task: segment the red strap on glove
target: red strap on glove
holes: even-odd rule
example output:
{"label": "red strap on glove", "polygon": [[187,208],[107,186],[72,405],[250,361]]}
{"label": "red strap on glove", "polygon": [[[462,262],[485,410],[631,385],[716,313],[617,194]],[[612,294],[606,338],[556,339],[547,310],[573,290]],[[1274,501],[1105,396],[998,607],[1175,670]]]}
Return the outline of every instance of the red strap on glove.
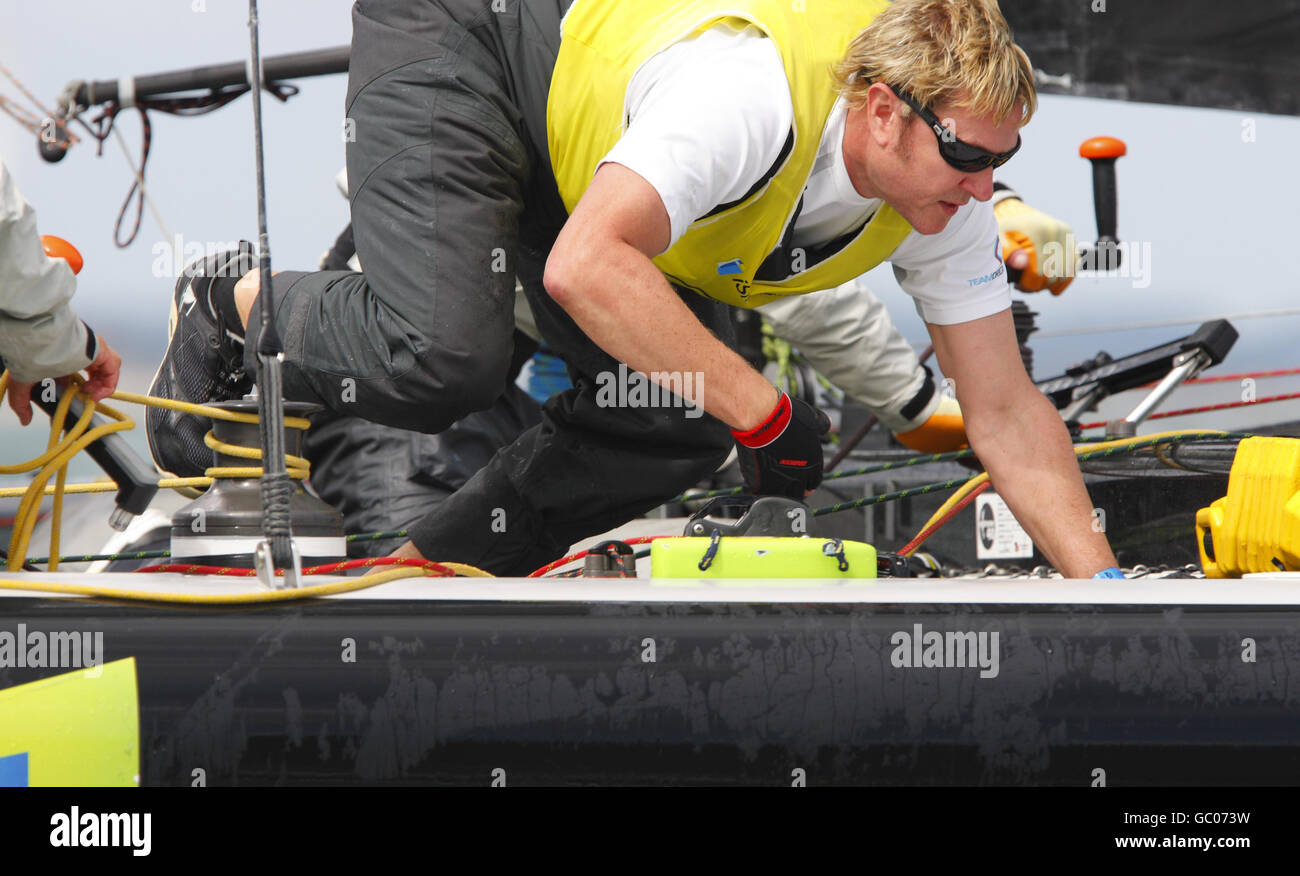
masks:
{"label": "red strap on glove", "polygon": [[830,422],[824,413],[800,400],[792,400],[784,391],[772,413],[756,428],[745,431],[731,430],[737,443],[740,464],[747,489],[757,495],[781,495],[800,501],[821,482],[823,469],[822,437],[829,431]]}

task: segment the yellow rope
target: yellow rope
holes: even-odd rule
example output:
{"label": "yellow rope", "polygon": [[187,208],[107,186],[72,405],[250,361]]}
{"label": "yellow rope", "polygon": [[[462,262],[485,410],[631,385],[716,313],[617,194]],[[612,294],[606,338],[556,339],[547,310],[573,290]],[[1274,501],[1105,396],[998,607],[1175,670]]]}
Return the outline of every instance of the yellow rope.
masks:
{"label": "yellow rope", "polygon": [[[153,407],[201,415],[209,418],[249,424],[259,423],[258,415],[231,411],[200,404],[184,402],[123,391],[117,391],[111,397],[112,399]],[[307,418],[286,416],[284,422],[286,427],[302,430],[308,429],[311,423]],[[107,407],[100,403],[97,408],[104,411]]]}
{"label": "yellow rope", "polygon": [[263,590],[232,594],[191,594],[159,592],[85,584],[8,579],[0,579],[0,590],[11,590],[86,596],[144,602],[207,605],[227,605],[256,604],[317,598],[362,590],[400,578],[434,575],[431,571],[413,567],[398,567],[390,570],[341,581],[282,590]]}
{"label": "yellow rope", "polygon": [[[117,491],[118,485],[111,480],[68,485],[66,481],[66,466],[77,453],[105,435],[134,428],[134,420],[107,404],[97,403],[80,391],[81,379],[75,376],[68,391],[63,394],[51,419],[51,429],[46,451],[35,459],[12,466],[0,466],[0,474],[17,474],[40,469],[27,487],[0,489],[0,497],[22,497],[14,522],[9,551],[8,571],[20,571],[39,515],[40,501],[46,495],[53,496],[48,570],[57,571],[64,494]],[[362,589],[390,580],[427,573],[410,567],[401,567],[350,581],[281,591],[258,592],[227,597],[210,595],[158,594],[90,585],[44,584],[0,579],[0,588],[163,602],[218,604],[266,602],[322,596]],[[258,424],[259,416],[118,390],[111,399],[246,424]],[[160,477],[158,487],[178,490],[210,486],[216,478],[257,478],[263,474],[261,466],[214,466],[207,469],[204,477]],[[210,431],[204,437],[205,444],[223,455],[260,461],[261,450],[218,441]],[[309,476],[310,462],[304,458],[285,453],[288,475],[299,480]],[[450,562],[441,564],[467,577],[494,577],[491,573],[467,564]],[[75,425],[64,428],[74,395],[83,401],[83,410]],[[285,427],[306,430],[311,423],[304,417],[284,417]],[[7,370],[0,375],[0,403],[6,395],[10,379]],[[95,412],[106,414],[113,422],[90,428]],[[54,486],[47,486],[51,476],[56,478]]]}
{"label": "yellow rope", "polygon": [[[114,407],[93,400],[81,391],[82,379],[76,375],[60,399],[53,416],[46,452],[24,463],[0,467],[0,474],[17,474],[39,469],[28,487],[0,489],[0,497],[22,496],[9,545],[8,571],[21,570],[44,496],[53,495],[48,571],[57,571],[64,494],[117,491],[118,485],[111,480],[67,485],[66,468],[71,459],[88,445],[108,434],[134,428],[135,422]],[[401,567],[344,582],[230,596],[208,595],[164,594],[85,585],[0,580],[0,589],[29,590],[135,600],[199,604],[231,604],[269,602],[317,597],[358,590],[399,578],[429,574],[418,568]],[[258,424],[259,416],[118,390],[111,399],[246,424]],[[207,469],[204,477],[160,477],[157,487],[180,490],[210,486],[216,478],[258,478],[264,472],[260,466],[214,466]],[[210,431],[203,437],[206,445],[221,454],[252,460],[261,460],[261,450],[218,441]],[[310,464],[308,459],[285,453],[288,475],[299,480],[309,477]],[[440,564],[468,577],[494,577],[491,573],[467,564],[449,562]],[[75,424],[64,429],[74,395],[83,401],[83,411]],[[284,417],[285,427],[306,431],[311,423],[305,417]],[[0,374],[0,403],[4,399],[10,380],[7,370]],[[91,421],[97,411],[113,421],[91,428]],[[51,476],[57,477],[54,486],[46,486]]]}
{"label": "yellow rope", "polygon": [[[15,465],[0,465],[0,475],[37,471],[28,487],[0,489],[0,497],[22,497],[16,514],[9,545],[8,570],[15,571],[21,569],[39,513],[41,499],[47,495],[53,496],[49,554],[51,571],[56,570],[64,494],[115,491],[119,486],[111,481],[67,485],[65,468],[75,455],[90,444],[109,434],[134,428],[135,422],[118,410],[104,403],[97,403],[80,391],[81,379],[75,376],[68,391],[63,394],[51,419],[50,435],[45,452],[34,459]],[[113,399],[235,422],[251,424],[259,422],[257,415],[120,391],[111,395]],[[253,478],[262,476],[262,467],[213,466],[200,478],[159,478],[159,488],[181,489],[210,486],[214,478]],[[210,431],[204,439],[207,446],[221,453],[242,458],[261,460],[261,450],[233,445],[217,440]],[[291,477],[304,480],[309,474],[309,461],[286,453],[286,468]],[[73,425],[66,426],[67,417],[74,395],[83,401],[83,412]],[[285,417],[285,427],[306,430],[311,423],[303,417]],[[7,371],[0,375],[0,401],[5,397],[10,379]],[[96,412],[106,415],[112,421],[92,428],[91,421]],[[55,477],[55,485],[47,486],[51,477]]]}
{"label": "yellow rope", "polygon": [[[82,449],[105,435],[132,428],[134,424],[118,411],[104,406],[103,411],[113,421],[90,429],[95,406],[88,397],[82,396],[86,403],[76,423],[60,438],[79,379],[74,379],[74,391],[65,392],[60,399],[51,422],[51,431],[46,451],[35,459],[16,465],[0,467],[0,474],[15,474],[39,469],[31,483],[22,493],[23,497],[16,515],[9,548],[8,570],[13,571],[20,569],[39,513],[40,501],[50,477],[56,477],[51,536],[51,556],[56,553],[58,539],[55,533],[61,528],[62,488],[65,484],[67,463]],[[0,401],[8,390],[9,376],[6,371],[0,378]]]}
{"label": "yellow rope", "polygon": [[[1097,451],[1123,447],[1159,439],[1180,437],[1185,435],[1200,434],[1217,430],[1174,430],[1129,438],[1077,445],[1073,448],[1076,456]],[[984,472],[969,481],[953,493],[920,528],[917,532],[923,532],[946,514],[966,496],[990,478],[988,473]]]}
{"label": "yellow rope", "polygon": [[471,565],[455,562],[439,561],[439,565],[452,569],[464,577],[484,577],[489,578],[496,577],[491,573]]}

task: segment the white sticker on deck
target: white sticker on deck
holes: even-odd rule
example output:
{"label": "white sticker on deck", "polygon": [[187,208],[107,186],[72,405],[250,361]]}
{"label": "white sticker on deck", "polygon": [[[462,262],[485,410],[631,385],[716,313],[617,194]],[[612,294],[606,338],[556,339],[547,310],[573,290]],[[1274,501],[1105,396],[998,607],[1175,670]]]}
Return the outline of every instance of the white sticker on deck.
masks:
{"label": "white sticker on deck", "polygon": [[1033,556],[1033,542],[1018,522],[1004,501],[996,494],[983,493],[976,497],[976,543],[978,559],[1024,558]]}

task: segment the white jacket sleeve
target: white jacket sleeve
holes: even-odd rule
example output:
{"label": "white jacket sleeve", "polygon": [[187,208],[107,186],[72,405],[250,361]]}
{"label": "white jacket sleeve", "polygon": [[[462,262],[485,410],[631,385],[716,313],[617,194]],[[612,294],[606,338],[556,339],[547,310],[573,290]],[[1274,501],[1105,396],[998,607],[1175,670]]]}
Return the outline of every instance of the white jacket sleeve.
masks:
{"label": "white jacket sleeve", "polygon": [[78,318],[69,303],[76,286],[75,275],[65,261],[46,257],[36,226],[36,214],[17,190],[4,165],[0,161],[0,351],[14,380],[32,383],[42,378],[68,375],[87,367],[93,359],[96,343],[93,333]]}
{"label": "white jacket sleeve", "polygon": [[871,292],[861,277],[838,287],[804,295],[790,296],[755,308],[771,322],[775,334],[799,350],[815,368],[848,395],[871,409],[890,430],[901,431],[914,427],[915,423],[903,417],[900,411],[919,393],[926,376],[911,345],[898,333],[883,303]]}

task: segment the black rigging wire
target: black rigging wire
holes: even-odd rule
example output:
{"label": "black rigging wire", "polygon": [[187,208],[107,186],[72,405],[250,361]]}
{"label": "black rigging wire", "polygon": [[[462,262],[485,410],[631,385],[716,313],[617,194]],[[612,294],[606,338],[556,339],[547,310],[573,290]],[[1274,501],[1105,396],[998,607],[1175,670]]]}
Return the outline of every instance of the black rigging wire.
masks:
{"label": "black rigging wire", "polygon": [[[142,222],[144,206],[144,181],[152,142],[152,125],[148,115],[149,110],[182,117],[192,117],[209,113],[227,105],[250,91],[249,85],[233,85],[209,90],[206,94],[187,96],[142,98],[135,101],[134,106],[140,113],[142,129],[142,152],[140,162],[114,225],[114,244],[121,249],[132,244],[138,236]],[[85,108],[75,107],[71,119],[81,124],[97,142],[97,156],[102,156],[104,142],[112,134],[117,117],[124,107],[117,100],[106,103],[103,110],[88,123],[81,119],[80,114]],[[284,83],[269,83],[265,89],[283,103],[300,92],[297,86]],[[135,217],[129,234],[123,240],[122,229],[133,199],[136,204]]]}

